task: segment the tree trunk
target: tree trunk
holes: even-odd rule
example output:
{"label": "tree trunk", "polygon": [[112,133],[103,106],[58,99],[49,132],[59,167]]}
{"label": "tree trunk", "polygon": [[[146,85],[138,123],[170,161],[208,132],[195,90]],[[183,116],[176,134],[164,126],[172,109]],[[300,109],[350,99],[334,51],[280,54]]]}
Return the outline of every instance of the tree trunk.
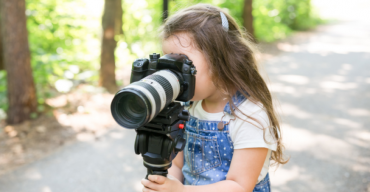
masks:
{"label": "tree trunk", "polygon": [[[3,37],[2,32],[1,28],[2,30],[1,23],[0,25],[0,71],[5,69],[4,65],[3,50],[3,44],[2,39]],[[1,17],[1,13],[0,16]],[[1,21],[1,18],[0,19]]]}
{"label": "tree trunk", "polygon": [[122,0],[116,0],[116,12],[115,17],[116,15],[115,22],[115,30],[116,28],[115,33],[117,35],[122,35],[123,33],[123,27],[122,29],[123,23],[123,13],[122,4]]}
{"label": "tree trunk", "polygon": [[163,22],[167,19],[169,14],[168,7],[168,0],[163,0],[163,11],[162,22]]}
{"label": "tree trunk", "polygon": [[30,118],[30,114],[36,111],[37,105],[36,92],[32,74],[30,59],[30,52],[28,42],[28,34],[26,26],[25,5],[25,0],[1,0],[1,17],[2,41],[4,53],[4,65],[7,72],[7,79],[8,101],[9,105],[8,114],[8,118],[7,120],[9,124],[16,124]]}
{"label": "tree trunk", "polygon": [[253,0],[244,0],[243,13],[243,25],[247,31],[250,35],[253,40],[254,40],[254,33],[253,20],[253,16],[252,14],[253,8],[252,4]]}
{"label": "tree trunk", "polygon": [[[117,90],[117,86],[115,76],[115,54],[114,54],[117,42],[114,38],[118,30],[117,29],[118,27],[122,28],[122,26],[116,26],[118,15],[123,13],[117,8],[117,4],[121,4],[120,10],[122,10],[122,4],[116,2],[122,0],[105,0],[104,12],[102,20],[103,32],[101,51],[101,58],[100,81],[100,85],[107,89],[111,93],[115,93]],[[122,14],[121,16],[122,19]]]}

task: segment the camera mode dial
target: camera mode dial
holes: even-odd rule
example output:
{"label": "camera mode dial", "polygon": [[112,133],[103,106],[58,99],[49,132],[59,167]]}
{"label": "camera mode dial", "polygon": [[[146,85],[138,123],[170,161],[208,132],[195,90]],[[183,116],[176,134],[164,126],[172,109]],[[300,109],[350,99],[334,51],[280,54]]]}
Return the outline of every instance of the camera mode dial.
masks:
{"label": "camera mode dial", "polygon": [[185,59],[184,62],[185,64],[192,65],[192,61],[188,59]]}

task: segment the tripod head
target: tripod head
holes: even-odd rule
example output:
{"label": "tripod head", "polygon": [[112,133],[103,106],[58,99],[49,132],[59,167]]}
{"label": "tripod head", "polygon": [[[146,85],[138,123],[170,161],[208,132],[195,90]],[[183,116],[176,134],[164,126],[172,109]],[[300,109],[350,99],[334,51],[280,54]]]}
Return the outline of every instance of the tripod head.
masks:
{"label": "tripod head", "polygon": [[172,160],[176,157],[177,153],[184,149],[186,141],[183,137],[184,130],[186,122],[189,120],[190,116],[189,112],[178,102],[172,102],[164,109],[151,121],[143,126],[136,129],[137,134],[134,148],[137,155],[142,154],[144,166],[147,167],[148,171],[146,177],[147,179],[149,174],[156,175],[161,175],[166,177],[168,173],[168,168],[170,168],[172,164]]}

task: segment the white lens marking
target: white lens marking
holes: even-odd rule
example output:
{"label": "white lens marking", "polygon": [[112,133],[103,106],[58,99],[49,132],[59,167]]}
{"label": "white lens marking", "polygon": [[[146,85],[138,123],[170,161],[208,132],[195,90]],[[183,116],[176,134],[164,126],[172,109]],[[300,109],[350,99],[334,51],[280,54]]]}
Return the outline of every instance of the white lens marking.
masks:
{"label": "white lens marking", "polygon": [[160,107],[160,111],[165,107],[166,101],[166,94],[164,88],[156,81],[152,79],[142,79],[141,81],[150,85],[158,92],[160,99],[161,102]]}
{"label": "white lens marking", "polygon": [[167,70],[161,70],[153,74],[164,76],[162,77],[166,78],[169,81],[172,87],[173,91],[173,97],[171,101],[175,100],[178,96],[180,91],[180,82],[179,82],[177,77],[174,74]]}

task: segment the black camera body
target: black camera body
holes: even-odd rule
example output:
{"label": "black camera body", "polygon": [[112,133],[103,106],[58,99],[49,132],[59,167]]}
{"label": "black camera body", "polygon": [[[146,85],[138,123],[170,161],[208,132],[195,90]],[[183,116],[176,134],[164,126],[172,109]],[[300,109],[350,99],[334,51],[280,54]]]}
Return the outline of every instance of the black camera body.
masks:
{"label": "black camera body", "polygon": [[179,96],[174,100],[186,102],[193,98],[195,90],[195,79],[196,69],[191,60],[189,60],[187,56],[182,54],[167,54],[161,57],[160,58],[160,54],[153,53],[148,57],[151,59],[137,59],[133,62],[130,83],[138,81],[160,70],[167,69],[173,71],[177,75],[180,82],[181,87]]}

